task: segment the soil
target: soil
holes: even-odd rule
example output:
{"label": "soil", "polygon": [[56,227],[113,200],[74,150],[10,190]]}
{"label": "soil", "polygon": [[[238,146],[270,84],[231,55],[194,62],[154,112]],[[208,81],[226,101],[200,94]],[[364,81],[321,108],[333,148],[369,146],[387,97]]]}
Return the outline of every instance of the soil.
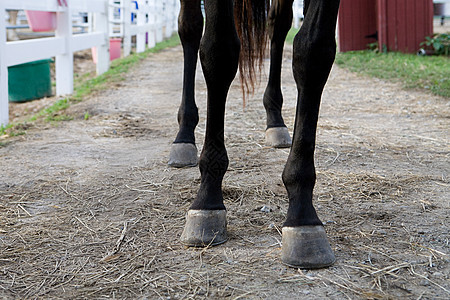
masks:
{"label": "soil", "polygon": [[[399,84],[361,76],[335,66],[323,95],[318,131],[316,156],[317,178],[314,201],[338,260],[330,269],[302,270],[284,266],[280,261],[280,231],[288,205],[281,175],[289,150],[264,147],[265,112],[262,103],[263,83],[243,106],[239,81],[233,83],[227,105],[226,122],[226,141],[230,162],[223,186],[228,215],[230,240],[223,245],[204,249],[187,248],[179,242],[186,212],[198,189],[200,178],[198,168],[171,169],[167,164],[171,144],[177,132],[176,114],[180,100],[182,80],[182,53],[180,46],[151,55],[127,75],[123,82],[71,106],[65,113],[75,117],[69,122],[41,123],[26,129],[26,135],[0,139],[0,295],[4,298],[41,298],[260,299],[446,299],[450,298],[449,229],[449,149],[450,101],[421,91],[401,89]],[[292,54],[288,46],[284,59],[283,82],[285,120],[292,133],[295,112],[296,90],[290,66]],[[202,148],[205,129],[206,88],[200,69],[196,83],[196,95],[201,117],[196,133],[198,148]],[[11,117],[20,119],[35,106],[50,104],[56,98],[49,98],[45,104],[28,103],[12,105]]]}

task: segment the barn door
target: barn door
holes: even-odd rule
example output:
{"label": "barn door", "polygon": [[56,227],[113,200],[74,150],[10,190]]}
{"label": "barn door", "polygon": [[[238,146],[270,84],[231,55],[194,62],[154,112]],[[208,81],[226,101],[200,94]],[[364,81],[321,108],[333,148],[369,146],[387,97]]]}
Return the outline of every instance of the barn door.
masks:
{"label": "barn door", "polygon": [[426,36],[432,35],[433,31],[433,5],[432,0],[377,0],[378,19],[379,45],[380,49],[385,49],[389,51],[416,52],[420,47],[420,43],[424,41]]}
{"label": "barn door", "polygon": [[377,0],[341,0],[338,21],[338,29],[339,37],[338,41],[339,49],[341,52],[367,49],[367,45],[370,43],[376,42],[377,24]]}

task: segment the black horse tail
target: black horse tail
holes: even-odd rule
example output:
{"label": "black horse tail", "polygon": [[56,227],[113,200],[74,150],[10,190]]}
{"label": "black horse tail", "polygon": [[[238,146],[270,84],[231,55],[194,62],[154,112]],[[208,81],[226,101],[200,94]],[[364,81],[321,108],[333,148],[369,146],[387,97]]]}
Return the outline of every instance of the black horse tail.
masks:
{"label": "black horse tail", "polygon": [[236,29],[241,42],[241,46],[239,62],[239,67],[241,84],[243,91],[244,103],[245,105],[245,94],[253,93],[256,81],[255,70],[257,65],[261,70],[267,44],[267,36],[266,31],[267,17],[270,5],[270,0],[234,0],[234,10]]}

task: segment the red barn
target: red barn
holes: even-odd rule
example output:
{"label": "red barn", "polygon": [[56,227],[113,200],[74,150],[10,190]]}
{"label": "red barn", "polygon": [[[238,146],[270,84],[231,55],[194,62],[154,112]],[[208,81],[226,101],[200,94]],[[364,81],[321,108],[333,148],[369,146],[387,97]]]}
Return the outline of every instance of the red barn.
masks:
{"label": "red barn", "polygon": [[338,22],[339,42],[339,49],[342,53],[346,51],[367,49],[367,44],[378,41],[379,49],[386,49],[389,51],[398,51],[410,53],[416,52],[420,47],[420,43],[424,41],[426,36],[431,36],[433,33],[433,0],[341,0],[341,3]]}

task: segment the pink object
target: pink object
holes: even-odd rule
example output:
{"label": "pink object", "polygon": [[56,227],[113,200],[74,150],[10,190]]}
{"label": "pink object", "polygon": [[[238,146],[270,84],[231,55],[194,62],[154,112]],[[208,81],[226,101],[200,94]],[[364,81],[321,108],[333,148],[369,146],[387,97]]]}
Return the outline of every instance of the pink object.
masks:
{"label": "pink object", "polygon": [[111,61],[115,59],[120,58],[121,54],[121,38],[111,38],[110,41],[110,59]]}
{"label": "pink object", "polygon": [[[120,58],[121,54],[121,38],[110,38],[110,59],[111,61],[115,59]],[[92,46],[91,51],[94,64],[97,64],[97,48]]]}
{"label": "pink object", "polygon": [[29,10],[25,11],[27,17],[28,23],[32,31],[37,32],[54,31],[56,28],[56,13],[54,12],[40,11],[34,11]]}

